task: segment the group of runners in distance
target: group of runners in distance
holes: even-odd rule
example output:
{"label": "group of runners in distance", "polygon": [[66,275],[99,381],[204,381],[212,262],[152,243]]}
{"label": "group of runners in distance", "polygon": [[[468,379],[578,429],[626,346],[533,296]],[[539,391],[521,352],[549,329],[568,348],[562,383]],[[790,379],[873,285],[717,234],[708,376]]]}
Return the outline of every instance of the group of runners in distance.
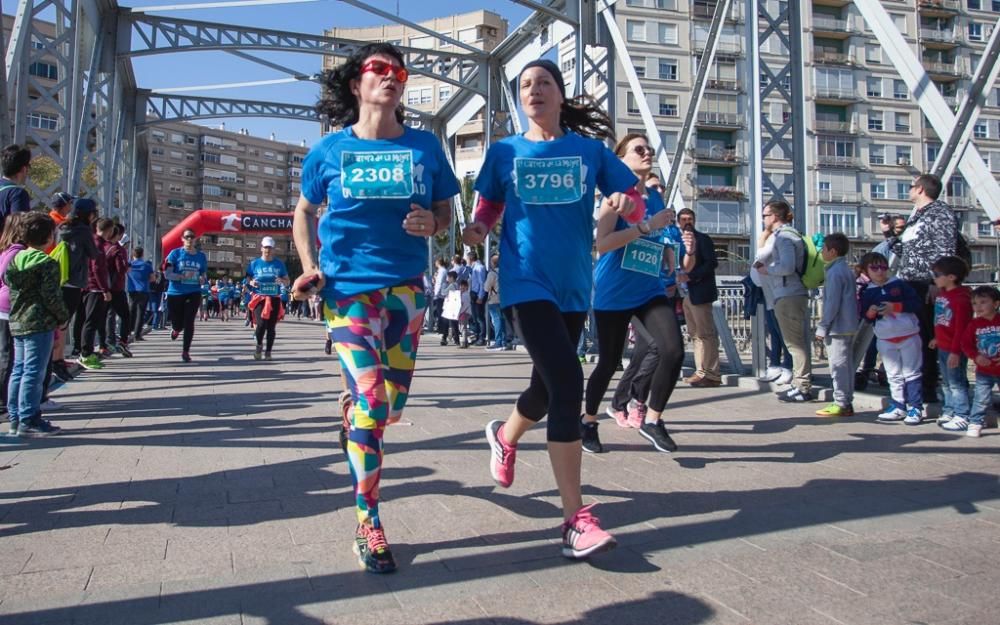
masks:
{"label": "group of runners in distance", "polygon": [[[645,180],[652,170],[652,151],[644,135],[628,134],[612,152],[604,142],[614,140],[611,120],[589,97],[568,98],[560,69],[548,60],[528,63],[519,75],[519,100],[528,130],[490,145],[475,185],[479,198],[472,223],[461,234],[466,245],[478,246],[503,216],[499,247],[502,305],[533,363],[530,381],[506,419],[486,424],[490,473],[500,487],[509,487],[514,479],[517,445],[523,435],[546,416],[547,447],[562,506],[562,555],[581,559],[616,546],[581,494],[582,438],[591,441],[587,451],[599,451],[597,411],[618,362],[630,318],[636,316],[654,333],[659,359],[652,377],[651,400],[639,432],[663,452],[675,448],[660,417],[677,380],[684,348],[673,304],[667,297],[663,266],[676,262],[674,251],[658,242],[669,212],[656,193],[646,193]],[[436,136],[404,125],[401,98],[409,75],[400,52],[388,43],[366,44],[337,67],[323,73],[324,93],[316,108],[338,129],[313,146],[303,164],[300,198],[294,212],[293,233],[303,270],[291,289],[294,298],[305,300],[320,294],[329,350],[337,353],[346,390],[339,397],[345,421],[341,439],[353,481],[357,519],[354,550],[363,569],[385,574],[396,568],[378,507],[385,427],[400,418],[409,394],[427,302],[423,278],[427,268],[427,239],[451,227],[451,200],[461,189]],[[585,415],[580,410],[585,395],[583,369],[576,352],[594,288],[601,362],[587,384]],[[592,261],[596,194],[601,197],[596,241],[602,256],[595,276]]]}

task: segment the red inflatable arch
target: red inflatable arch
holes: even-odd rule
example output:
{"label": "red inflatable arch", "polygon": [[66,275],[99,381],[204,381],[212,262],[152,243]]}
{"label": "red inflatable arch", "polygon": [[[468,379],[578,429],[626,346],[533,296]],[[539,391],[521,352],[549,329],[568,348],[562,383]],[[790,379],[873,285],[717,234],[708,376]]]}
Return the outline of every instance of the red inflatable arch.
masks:
{"label": "red inflatable arch", "polygon": [[288,234],[292,232],[293,213],[281,213],[203,210],[194,211],[161,238],[162,254],[164,258],[173,250],[182,246],[182,235],[185,230],[192,229],[199,237],[205,234]]}

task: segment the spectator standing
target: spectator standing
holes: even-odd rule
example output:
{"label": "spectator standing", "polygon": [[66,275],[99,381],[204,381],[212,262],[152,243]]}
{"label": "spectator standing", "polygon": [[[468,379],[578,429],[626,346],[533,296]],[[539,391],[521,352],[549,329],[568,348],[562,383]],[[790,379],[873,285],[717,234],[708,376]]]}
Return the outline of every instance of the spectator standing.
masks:
{"label": "spectator standing", "polygon": [[[71,317],[74,317],[73,328],[73,356],[79,356],[81,352],[81,338],[85,315],[81,308],[84,292],[88,285],[90,270],[90,262],[96,258],[100,252],[96,244],[91,225],[98,219],[98,209],[95,202],[88,198],[77,198],[73,204],[73,209],[69,217],[58,229],[59,242],[65,242],[70,254],[70,271],[68,280],[62,287],[63,297]],[[68,371],[64,358],[66,336],[61,332],[56,338],[53,358],[55,370],[58,376],[60,364],[64,370]]]}
{"label": "spectator standing", "polygon": [[442,319],[442,312],[448,284],[447,279],[448,270],[445,259],[439,257],[435,262],[435,274],[433,286],[432,313],[432,317],[433,329],[438,333],[445,334],[445,320]]}
{"label": "spectator standing", "polygon": [[490,260],[490,268],[486,276],[484,287],[486,294],[486,304],[490,323],[493,330],[493,344],[487,348],[487,351],[500,351],[506,349],[511,343],[506,332],[505,323],[501,308],[499,292],[499,254],[493,254]]}
{"label": "spectator standing", "polygon": [[689,335],[692,339],[695,363],[695,373],[684,381],[694,387],[717,387],[721,385],[721,375],[719,361],[719,339],[713,316],[712,307],[718,296],[715,271],[718,264],[713,242],[710,236],[695,229],[695,215],[693,210],[686,208],[678,212],[677,219],[684,247],[684,255],[681,262],[683,272],[677,276],[678,283],[686,283],[688,293],[682,305]]}
{"label": "spectator standing", "polygon": [[[129,307],[129,314],[133,327],[134,340],[139,341],[143,340],[142,334],[145,323],[145,314],[150,294],[150,287],[154,271],[151,263],[144,259],[144,248],[135,246],[132,253],[132,258],[127,275],[127,287]],[[122,334],[127,336],[128,329],[125,329]]]}
{"label": "spectator standing", "polygon": [[[8,387],[14,359],[14,339],[9,327],[10,311],[10,289],[4,280],[4,275],[11,262],[17,254],[26,249],[23,240],[23,220],[27,213],[15,213],[6,220],[0,239],[0,396],[3,411],[7,411]],[[16,435],[18,423],[12,421],[10,435]]]}
{"label": "spectator standing", "polygon": [[[934,304],[937,288],[932,289],[933,275],[931,267],[939,258],[956,254],[958,238],[958,220],[953,210],[945,203],[938,199],[943,189],[940,179],[932,174],[923,174],[915,178],[909,189],[909,199],[914,203],[914,209],[907,221],[901,235],[889,238],[892,251],[900,257],[896,275],[906,282],[916,293],[921,305],[917,315],[920,325],[920,333],[924,366],[923,377],[923,396],[929,401],[936,401],[936,389],[939,371],[936,352],[929,345],[934,336]],[[888,224],[882,224],[883,233],[887,230]]]}
{"label": "spectator standing", "polygon": [[962,284],[968,272],[968,267],[963,259],[956,256],[947,256],[940,259],[932,266],[935,284],[939,290],[935,303],[935,336],[931,346],[937,349],[939,369],[941,373],[941,391],[942,405],[938,423],[948,430],[947,423],[957,418],[956,427],[968,422],[970,413],[968,373],[968,361],[961,348],[961,339],[965,329],[972,317],[971,290]]}
{"label": "spectator standing", "polygon": [[760,275],[764,276],[774,296],[774,310],[782,336],[792,357],[793,372],[792,387],[778,395],[778,400],[793,402],[811,401],[811,365],[807,340],[808,292],[802,282],[800,270],[805,265],[805,245],[799,233],[792,227],[793,211],[787,202],[776,200],[765,205],[762,213],[765,227],[771,231],[774,241],[770,257],[766,260],[759,260],[754,265]]}
{"label": "spectator standing", "polygon": [[833,384],[833,403],[815,412],[820,416],[844,417],[853,415],[853,377],[854,363],[852,352],[853,337],[858,327],[858,304],[854,273],[848,265],[845,258],[849,250],[849,242],[845,234],[837,232],[825,237],[821,253],[826,266],[825,273],[822,316],[817,325],[816,335],[826,346]]}
{"label": "spectator standing", "polygon": [[774,308],[774,294],[769,281],[762,276],[757,267],[757,262],[764,264],[770,262],[775,238],[772,231],[765,227],[759,236],[754,265],[750,269],[750,280],[762,290],[765,307],[765,319],[768,335],[768,366],[761,380],[787,386],[792,381],[792,357],[783,339]]}
{"label": "spectator standing", "polygon": [[469,278],[471,309],[470,330],[475,336],[476,340],[475,345],[482,346],[486,345],[487,329],[485,316],[486,310],[486,292],[484,286],[487,270],[484,264],[479,260],[478,255],[475,251],[470,251],[467,257],[469,265]]}
{"label": "spectator standing", "polygon": [[13,213],[31,211],[30,196],[23,186],[30,172],[31,164],[31,151],[26,147],[22,147],[16,144],[5,146],[0,154],[0,166],[2,166],[2,178],[0,178],[0,232],[8,215]]}
{"label": "spectator standing", "polygon": [[79,363],[85,369],[102,369],[103,365],[98,356],[94,354],[94,340],[100,328],[106,326],[108,304],[112,299],[108,266],[108,250],[114,231],[114,221],[102,217],[97,223],[97,232],[93,237],[93,242],[97,249],[97,255],[89,260],[88,278],[82,304],[83,319]]}
{"label": "spectator standing", "polygon": [[1000,344],[1000,319],[997,315],[997,308],[1000,303],[1000,291],[991,286],[981,286],[972,291],[972,304],[976,316],[969,323],[963,333],[962,346],[963,352],[976,363],[976,377],[974,395],[968,423],[956,417],[942,427],[949,431],[965,431],[968,437],[979,437],[985,424],[985,412],[992,400],[992,390],[1000,381],[1000,356],[997,351]]}
{"label": "spectator standing", "polygon": [[115,224],[112,236],[107,249],[109,281],[112,298],[109,303],[106,326],[101,347],[101,356],[109,356],[113,350],[127,357],[133,357],[127,345],[129,332],[131,327],[128,300],[126,294],[127,276],[129,268],[129,262],[127,253],[121,242],[124,236],[124,227],[120,224]]}

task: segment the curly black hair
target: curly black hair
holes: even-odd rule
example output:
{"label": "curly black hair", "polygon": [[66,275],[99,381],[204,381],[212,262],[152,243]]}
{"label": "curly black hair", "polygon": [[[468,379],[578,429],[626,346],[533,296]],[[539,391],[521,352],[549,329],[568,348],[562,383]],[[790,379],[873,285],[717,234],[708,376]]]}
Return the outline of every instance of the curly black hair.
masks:
{"label": "curly black hair", "polygon": [[[350,81],[360,78],[362,64],[372,56],[381,54],[390,56],[398,61],[401,67],[405,65],[402,53],[393,45],[386,43],[372,43],[361,47],[335,68],[322,71],[321,78],[323,93],[315,108],[320,117],[326,117],[333,126],[353,125],[359,118],[359,107],[357,99],[350,89]],[[401,104],[396,111],[397,121],[402,124],[404,119],[403,108]]]}
{"label": "curly black hair", "polygon": [[566,99],[562,103],[560,115],[560,126],[567,128],[580,135],[591,138],[614,141],[615,137],[612,121],[605,111],[601,108],[595,99],[585,94]]}

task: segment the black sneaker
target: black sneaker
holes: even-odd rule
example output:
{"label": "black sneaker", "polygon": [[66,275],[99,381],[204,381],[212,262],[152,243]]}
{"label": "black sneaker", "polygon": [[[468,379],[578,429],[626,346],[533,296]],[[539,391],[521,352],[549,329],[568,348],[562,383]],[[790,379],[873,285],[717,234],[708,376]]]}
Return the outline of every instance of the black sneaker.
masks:
{"label": "black sneaker", "polygon": [[812,401],[813,397],[810,392],[803,393],[800,389],[794,387],[783,393],[778,395],[777,397],[779,401],[790,403],[799,403]]}
{"label": "black sneaker", "polygon": [[643,423],[639,429],[639,434],[646,439],[651,442],[656,449],[662,452],[672,452],[677,450],[677,446],[668,433],[662,421],[658,421],[655,423]]}
{"label": "black sneaker", "polygon": [[325,349],[324,347],[325,354],[330,355],[332,352],[332,341],[329,339],[327,339],[325,345]]}
{"label": "black sneaker", "polygon": [[47,437],[48,436],[58,434],[62,429],[54,425],[49,421],[40,418],[36,418],[26,422],[21,422],[18,427],[17,436],[23,438]]}
{"label": "black sneaker", "polygon": [[64,383],[71,381],[73,377],[64,361],[54,361],[52,364],[52,371],[54,376]]}
{"label": "black sneaker", "polygon": [[119,343],[116,347],[117,351],[127,358],[132,358],[133,354],[130,350],[125,343]]}
{"label": "black sneaker", "polygon": [[385,537],[384,531],[381,527],[377,528],[366,524],[359,524],[356,533],[356,538],[353,549],[358,558],[360,566],[368,572],[379,574],[391,573],[397,569]]}
{"label": "black sneaker", "polygon": [[71,357],[75,359],[81,356],[81,350],[78,348],[73,348],[71,352]]}
{"label": "black sneaker", "polygon": [[584,451],[591,453],[603,453],[603,447],[599,437],[598,430],[599,422],[581,422],[582,446]]}

